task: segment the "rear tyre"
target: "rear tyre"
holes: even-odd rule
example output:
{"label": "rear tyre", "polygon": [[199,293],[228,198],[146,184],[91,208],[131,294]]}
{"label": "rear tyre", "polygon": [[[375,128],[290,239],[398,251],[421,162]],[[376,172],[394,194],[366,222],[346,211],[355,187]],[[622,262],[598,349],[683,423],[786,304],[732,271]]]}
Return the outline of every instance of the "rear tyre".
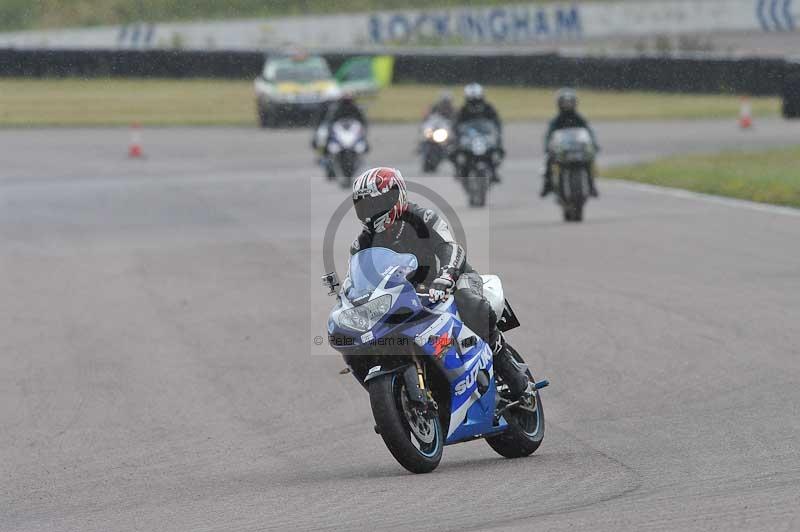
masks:
{"label": "rear tyre", "polygon": [[[507,430],[496,436],[486,438],[487,443],[496,452],[506,458],[518,458],[528,456],[535,452],[542,443],[545,430],[545,419],[541,399],[539,392],[535,390],[532,401],[536,404],[528,405],[537,413],[533,413],[520,409],[514,409],[507,411],[504,415],[509,425]],[[523,359],[511,346],[507,345],[513,356],[519,363],[524,363]],[[530,380],[534,382],[533,376],[528,368],[527,373]]]}
{"label": "rear tyre", "polygon": [[427,417],[417,414],[407,398],[403,381],[395,372],[377,378],[369,382],[370,402],[376,426],[386,446],[397,461],[407,470],[414,473],[427,473],[433,471],[441,460],[444,442],[444,438],[438,416],[434,414]]}

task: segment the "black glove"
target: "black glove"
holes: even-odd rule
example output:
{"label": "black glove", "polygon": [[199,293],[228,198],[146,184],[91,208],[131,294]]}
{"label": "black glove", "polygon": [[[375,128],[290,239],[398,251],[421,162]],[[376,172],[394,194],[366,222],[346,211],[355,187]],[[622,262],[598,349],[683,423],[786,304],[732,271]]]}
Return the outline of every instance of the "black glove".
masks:
{"label": "black glove", "polygon": [[453,288],[455,284],[453,277],[450,273],[442,272],[431,284],[429,291],[429,299],[434,303],[446,299]]}

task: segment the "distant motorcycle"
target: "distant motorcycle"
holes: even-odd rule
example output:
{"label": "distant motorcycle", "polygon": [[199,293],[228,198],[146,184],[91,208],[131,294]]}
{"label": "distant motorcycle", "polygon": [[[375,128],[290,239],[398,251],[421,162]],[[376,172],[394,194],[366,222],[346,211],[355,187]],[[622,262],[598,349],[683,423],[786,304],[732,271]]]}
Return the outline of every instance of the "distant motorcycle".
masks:
{"label": "distant motorcycle", "polygon": [[556,193],[557,200],[562,207],[564,220],[570,222],[579,222],[583,220],[583,212],[584,206],[589,197],[590,185],[589,179],[595,159],[596,149],[588,130],[584,128],[569,128],[556,131],[553,135],[548,146],[549,158],[552,164],[553,187]]}
{"label": "distant motorcycle", "polygon": [[[507,458],[525,457],[536,451],[544,438],[545,422],[539,390],[549,384],[547,380],[536,381],[528,368],[527,373],[532,385],[522,398],[509,397],[507,386],[494,371],[491,347],[461,322],[452,294],[443,302],[431,302],[425,293],[419,293],[407,279],[419,266],[414,254],[400,254],[386,248],[363,249],[350,258],[349,275],[340,289],[335,273],[325,274],[322,282],[338,299],[328,318],[329,344],[343,355],[348,370],[368,392],[376,430],[396,460],[410,472],[427,474],[439,465],[444,445],[484,438],[494,451]],[[500,279],[492,275],[484,275],[484,293],[499,319],[498,328],[504,332],[520,325],[505,298]],[[513,350],[513,355],[519,364],[524,364],[522,357]]]}
{"label": "distant motorcycle", "polygon": [[486,197],[497,168],[505,155],[499,144],[500,139],[499,131],[495,123],[487,119],[475,119],[466,122],[459,126],[457,133],[458,139],[453,157],[456,168],[457,176],[461,178],[462,184],[468,196],[470,206],[484,206],[486,202]]}
{"label": "distant motorcycle", "polygon": [[452,143],[452,125],[450,120],[438,113],[432,113],[425,118],[422,125],[422,134],[423,138],[418,147],[418,151],[422,159],[422,169],[424,173],[430,173],[435,172],[442,160],[447,157]]}
{"label": "distant motorcycle", "polygon": [[366,136],[366,129],[360,121],[349,118],[343,118],[332,123],[328,129],[328,124],[324,124],[316,131],[316,144],[323,147],[323,155],[320,162],[324,169],[329,180],[337,179],[343,188],[349,188],[352,184],[353,177],[362,164],[362,159],[368,148]]}

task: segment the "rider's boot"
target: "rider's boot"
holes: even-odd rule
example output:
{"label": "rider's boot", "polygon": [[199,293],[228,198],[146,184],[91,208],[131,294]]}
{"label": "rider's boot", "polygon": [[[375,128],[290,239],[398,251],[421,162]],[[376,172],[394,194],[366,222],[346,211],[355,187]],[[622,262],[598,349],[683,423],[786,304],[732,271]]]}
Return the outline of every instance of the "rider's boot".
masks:
{"label": "rider's boot", "polygon": [[502,334],[500,334],[494,346],[493,353],[493,362],[497,372],[509,389],[510,396],[515,400],[522,397],[529,387],[530,381],[524,368],[519,365],[507,347]]}

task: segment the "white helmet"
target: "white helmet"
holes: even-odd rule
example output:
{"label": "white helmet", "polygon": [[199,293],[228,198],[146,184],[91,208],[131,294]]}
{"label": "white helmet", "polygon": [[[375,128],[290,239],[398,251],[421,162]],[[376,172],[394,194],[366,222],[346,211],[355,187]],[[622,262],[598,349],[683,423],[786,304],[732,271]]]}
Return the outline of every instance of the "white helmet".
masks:
{"label": "white helmet", "polygon": [[480,84],[476,83],[471,83],[466,85],[464,89],[464,96],[467,101],[478,100],[482,100],[484,97],[484,92],[483,88]]}

